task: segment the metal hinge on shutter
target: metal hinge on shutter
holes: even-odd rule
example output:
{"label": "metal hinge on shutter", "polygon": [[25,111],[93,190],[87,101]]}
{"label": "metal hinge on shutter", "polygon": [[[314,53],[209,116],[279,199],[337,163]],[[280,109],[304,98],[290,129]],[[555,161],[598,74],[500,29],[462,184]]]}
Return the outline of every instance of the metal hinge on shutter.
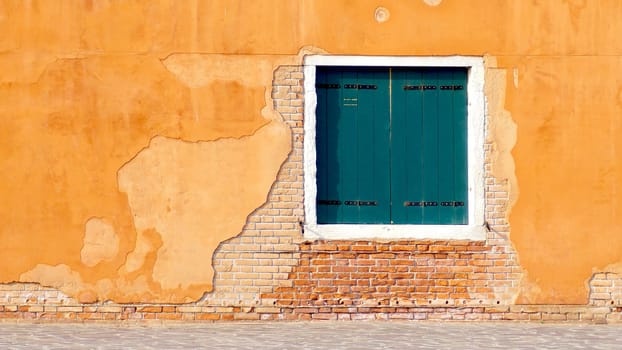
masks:
{"label": "metal hinge on shutter", "polygon": [[332,84],[318,83],[317,85],[316,83],[316,88],[336,89],[340,88],[340,84]]}
{"label": "metal hinge on shutter", "polygon": [[405,201],[404,204],[405,207],[434,207],[438,206],[438,202],[434,201],[421,201],[415,202],[409,201]]}
{"label": "metal hinge on shutter", "polygon": [[338,200],[319,200],[317,201],[318,205],[341,205],[342,202]]}
{"label": "metal hinge on shutter", "polygon": [[405,90],[436,90],[437,87],[432,85],[404,85],[403,88]]}
{"label": "metal hinge on shutter", "polygon": [[377,89],[377,85],[373,85],[357,84],[344,84],[344,88],[347,89],[370,89],[374,90]]}
{"label": "metal hinge on shutter", "polygon": [[440,86],[440,89],[443,90],[463,90],[463,86],[461,85],[443,85],[445,86]]}
{"label": "metal hinge on shutter", "polygon": [[345,201],[344,204],[350,206],[377,206],[377,201]]}
{"label": "metal hinge on shutter", "polygon": [[445,207],[450,206],[456,207],[460,207],[464,206],[464,202],[460,201],[450,201],[446,202],[441,202],[441,206]]}

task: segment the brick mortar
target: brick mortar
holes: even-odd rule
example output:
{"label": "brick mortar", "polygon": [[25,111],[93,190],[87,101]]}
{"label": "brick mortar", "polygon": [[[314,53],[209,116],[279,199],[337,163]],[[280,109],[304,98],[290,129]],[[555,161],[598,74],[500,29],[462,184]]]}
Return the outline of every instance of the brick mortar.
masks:
{"label": "brick mortar", "polygon": [[569,305],[489,305],[454,307],[432,306],[419,307],[407,306],[352,307],[339,306],[333,307],[283,307],[277,308],[261,307],[248,309],[237,307],[197,307],[201,310],[193,310],[192,307],[176,305],[160,305],[156,307],[140,305],[100,306],[49,307],[45,305],[10,306],[0,305],[0,319],[83,322],[94,321],[148,321],[152,320],[205,321],[262,320],[390,320],[394,319],[420,321],[528,321],[553,322],[622,323],[622,307],[612,307]]}

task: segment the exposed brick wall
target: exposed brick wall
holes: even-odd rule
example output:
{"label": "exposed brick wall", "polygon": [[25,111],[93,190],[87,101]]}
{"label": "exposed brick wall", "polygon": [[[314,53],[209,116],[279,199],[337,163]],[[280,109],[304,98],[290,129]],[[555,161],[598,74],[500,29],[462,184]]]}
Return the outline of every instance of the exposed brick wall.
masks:
{"label": "exposed brick wall", "polygon": [[589,292],[589,303],[592,305],[601,306],[605,306],[609,305],[614,306],[618,306],[622,305],[622,274],[613,272],[603,272],[599,273],[595,273],[589,281],[590,294]]}
{"label": "exposed brick wall", "polygon": [[397,303],[404,305],[492,305],[512,303],[518,291],[521,274],[516,255],[509,240],[509,225],[507,221],[509,202],[508,179],[497,179],[492,174],[492,161],[495,145],[492,140],[487,140],[485,147],[485,219],[490,228],[485,242],[451,241],[422,241],[410,240],[390,242],[354,241],[325,241],[307,242],[301,246],[300,264],[288,275],[295,284],[277,288],[276,293],[263,294],[277,299],[277,305],[304,306],[343,305],[393,305]]}
{"label": "exposed brick wall", "polygon": [[260,305],[273,305],[274,300],[267,298],[261,298],[261,295],[272,293],[277,286],[290,286],[289,274],[300,258],[298,242],[302,241],[302,233],[300,224],[304,219],[303,196],[303,75],[301,66],[281,66],[275,71],[272,92],[273,106],[290,128],[292,133],[292,151],[282,166],[270,191],[266,203],[248,216],[247,223],[240,235],[222,243],[214,255],[213,262],[215,270],[214,291],[205,295],[201,305],[221,306],[250,307]]}
{"label": "exposed brick wall", "polygon": [[506,260],[493,260],[488,257],[491,247],[481,242],[457,241],[404,241],[382,242],[358,241],[318,241],[302,244],[299,264],[289,276],[294,282],[292,287],[278,287],[276,296],[279,305],[305,306],[348,305],[361,306],[396,305],[488,305],[496,302],[493,289],[488,283],[495,275],[487,270],[494,267],[498,263],[506,265]]}
{"label": "exposed brick wall", "polygon": [[77,304],[77,302],[63,293],[53,288],[45,287],[35,283],[11,283],[7,284],[0,284],[0,305],[12,305],[14,306],[32,304],[41,305],[60,305]]}

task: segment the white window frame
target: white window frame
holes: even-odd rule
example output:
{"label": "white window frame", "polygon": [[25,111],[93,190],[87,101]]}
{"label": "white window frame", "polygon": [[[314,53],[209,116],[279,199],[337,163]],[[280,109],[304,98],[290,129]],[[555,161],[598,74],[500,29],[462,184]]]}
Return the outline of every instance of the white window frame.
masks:
{"label": "white window frame", "polygon": [[[485,240],[486,232],[484,225],[485,202],[484,183],[484,133],[486,110],[484,91],[484,63],[482,57],[464,56],[421,56],[411,57],[379,56],[354,56],[308,55],[304,61],[304,194],[305,217],[304,238],[309,240],[324,239],[440,239]],[[467,93],[468,103],[467,113],[468,125],[468,221],[467,225],[359,224],[317,224],[316,200],[317,196],[316,165],[316,114],[317,96],[315,87],[317,66],[388,67],[468,67]]]}

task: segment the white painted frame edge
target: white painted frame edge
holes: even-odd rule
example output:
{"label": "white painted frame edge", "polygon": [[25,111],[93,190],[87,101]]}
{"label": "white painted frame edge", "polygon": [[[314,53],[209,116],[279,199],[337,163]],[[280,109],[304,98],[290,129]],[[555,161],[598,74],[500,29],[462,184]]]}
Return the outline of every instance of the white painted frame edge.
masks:
{"label": "white painted frame edge", "polygon": [[[325,239],[344,239],[348,240],[359,239],[441,239],[486,240],[486,232],[484,225],[485,203],[484,178],[484,154],[486,107],[484,92],[484,61],[482,57],[466,56],[336,56],[326,55],[307,55],[304,60],[304,198],[305,215],[304,236],[308,240]],[[354,224],[317,224],[316,198],[317,194],[316,177],[316,115],[317,97],[315,89],[316,66],[374,66],[397,67],[469,67],[467,87],[468,105],[467,109],[468,129],[468,170],[469,200],[468,225],[376,225]]]}

